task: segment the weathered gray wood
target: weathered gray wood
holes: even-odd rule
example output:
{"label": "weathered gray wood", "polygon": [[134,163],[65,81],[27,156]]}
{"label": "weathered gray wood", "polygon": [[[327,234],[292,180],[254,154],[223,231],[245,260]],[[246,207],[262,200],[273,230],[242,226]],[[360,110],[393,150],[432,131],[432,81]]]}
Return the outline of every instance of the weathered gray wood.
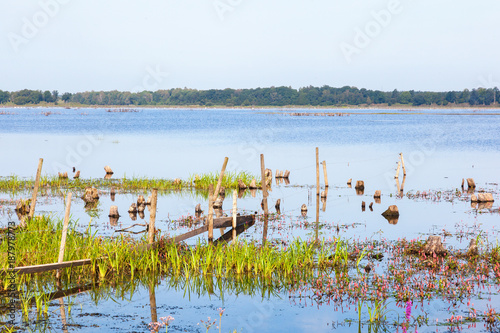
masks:
{"label": "weathered gray wood", "polygon": [[[30,213],[29,211],[28,219],[32,219],[34,215],[37,197],[37,194],[40,181],[41,173],[43,162],[43,158],[40,158],[39,161],[33,192],[30,208]],[[23,228],[24,224],[25,223],[21,223]]]}
{"label": "weathered gray wood", "polygon": [[[68,229],[70,213],[72,192],[69,192],[67,196],[65,214],[63,227],[60,247],[58,259],[58,264],[61,264],[63,262],[65,249],[67,233]],[[59,269],[56,274],[56,278],[59,279],[61,275],[61,271]]]}
{"label": "weathered gray wood", "polygon": [[153,188],[152,192],[151,199],[150,217],[148,233],[148,240],[149,244],[153,244],[155,237],[155,224],[157,205],[157,196],[158,190]]}
{"label": "weathered gray wood", "polygon": [[54,270],[59,269],[71,267],[77,267],[91,264],[93,260],[89,259],[80,259],[82,260],[77,260],[66,262],[58,263],[44,264],[40,265],[28,266],[17,267],[12,269],[8,269],[7,271],[11,271],[18,272],[22,274],[40,273]]}

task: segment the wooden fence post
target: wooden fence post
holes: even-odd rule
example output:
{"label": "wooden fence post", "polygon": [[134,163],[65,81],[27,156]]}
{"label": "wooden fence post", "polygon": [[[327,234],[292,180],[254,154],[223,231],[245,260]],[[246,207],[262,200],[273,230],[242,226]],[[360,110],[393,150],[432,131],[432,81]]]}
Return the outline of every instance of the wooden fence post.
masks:
{"label": "wooden fence post", "polygon": [[236,234],[237,218],[237,200],[238,192],[239,191],[235,190],[233,192],[233,207],[232,214],[233,218],[232,223],[232,236],[233,242],[236,238]]}
{"label": "wooden fence post", "polygon": [[150,244],[154,243],[155,237],[155,224],[157,205],[157,196],[158,190],[153,188],[151,197],[150,214],[150,218],[148,232],[148,240],[149,244]]}
{"label": "wooden fence post", "polygon": [[219,195],[220,190],[222,183],[223,178],[228,161],[228,157],[225,157],[223,165],[221,171],[218,181],[215,191],[213,195],[214,197],[211,199],[215,202],[217,199]]}
{"label": "wooden fence post", "polygon": [[329,187],[327,174],[326,161],[323,161],[322,164],[323,164],[323,168],[325,181],[325,187],[327,188]]}
{"label": "wooden fence post", "polygon": [[213,184],[209,184],[209,200],[208,219],[207,223],[208,225],[208,239],[210,243],[213,242],[213,204],[214,200],[213,199],[214,195],[214,191]]}
{"label": "wooden fence post", "polygon": [[398,164],[395,177],[394,178],[398,179],[399,177],[400,170],[401,164],[401,159],[400,161],[399,159]]}
{"label": "wooden fence post", "polygon": [[[70,191],[67,195],[64,222],[61,239],[61,241],[58,259],[58,263],[60,264],[63,262],[66,242],[66,238],[68,229],[70,212],[71,204],[71,200],[72,194]],[[56,277],[58,279],[60,278],[61,274],[61,270],[57,270]]]}
{"label": "wooden fence post", "polygon": [[263,240],[263,244],[265,243],[267,239],[268,225],[268,210],[267,195],[268,197],[267,190],[267,183],[265,173],[265,169],[264,154],[260,154],[261,168],[261,173],[262,185],[263,199],[264,219]]}
{"label": "wooden fence post", "polygon": [[400,153],[400,157],[403,171],[403,175],[406,176],[406,171],[403,157],[403,153]]}
{"label": "wooden fence post", "polygon": [[28,214],[28,219],[32,219],[34,215],[37,197],[37,194],[40,180],[42,167],[43,163],[43,158],[40,158],[39,161],[36,177],[33,192],[29,215]]}

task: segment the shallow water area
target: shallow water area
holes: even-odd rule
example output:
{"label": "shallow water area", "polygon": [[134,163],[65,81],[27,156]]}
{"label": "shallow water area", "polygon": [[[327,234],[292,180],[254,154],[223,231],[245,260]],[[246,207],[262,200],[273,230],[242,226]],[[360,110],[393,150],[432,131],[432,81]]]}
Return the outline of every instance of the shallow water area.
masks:
{"label": "shallow water area", "polygon": [[[465,251],[471,239],[478,237],[492,244],[499,241],[500,161],[500,113],[496,110],[296,110],[138,109],[134,112],[110,112],[106,109],[51,109],[15,108],[6,110],[13,114],[0,115],[1,178],[13,175],[33,179],[39,157],[44,157],[43,175],[54,175],[61,171],[72,174],[72,166],[80,170],[82,178],[103,178],[105,165],[110,165],[115,172],[112,179],[139,177],[187,180],[190,176],[220,170],[224,157],[229,157],[228,171],[246,171],[260,177],[260,154],[264,153],[266,166],[272,170],[291,170],[290,185],[273,181],[268,200],[272,215],[267,232],[269,242],[285,249],[296,239],[329,243],[339,237],[357,243],[378,241],[382,244],[393,244],[400,239],[425,239],[432,234],[440,235],[446,247]],[[395,321],[402,323],[406,306],[389,297],[385,325],[370,324],[368,305],[373,309],[374,301],[364,301],[359,324],[357,303],[324,298],[327,293],[312,282],[323,277],[318,274],[303,286],[274,282],[274,288],[263,282],[213,277],[213,282],[197,281],[200,277],[176,280],[172,277],[156,277],[153,284],[133,282],[115,286],[103,286],[64,298],[65,308],[72,307],[66,328],[70,331],[119,330],[144,332],[152,320],[151,294],[154,289],[157,317],[172,315],[175,319],[167,331],[206,331],[201,322],[209,316],[219,323],[218,307],[226,309],[222,317],[222,331],[237,330],[241,332],[308,331],[402,331],[402,327],[391,325]],[[141,193],[147,198],[152,189],[132,193],[118,190],[112,200],[108,188],[100,188],[101,195],[96,209],[85,210],[80,189],[73,193],[71,212],[75,229],[83,233],[88,227],[100,237],[118,237],[118,230],[150,221],[148,208],[143,218],[132,219],[126,211]],[[472,307],[481,313],[500,304],[498,280],[491,274],[484,283],[484,293],[447,300],[435,294],[429,301],[415,301],[409,333],[414,331],[420,317],[429,319],[417,332],[453,331],[453,325],[444,325],[452,315],[466,316]],[[194,220],[194,207],[200,202],[205,217],[208,210],[207,192],[192,188],[159,192],[156,225],[163,235],[171,237],[200,227],[204,222]],[[41,189],[36,208],[37,214],[49,214],[61,219],[64,215],[64,195],[67,190]],[[11,192],[3,189],[0,193],[0,226],[5,227],[9,221],[18,221],[14,211],[16,199],[31,197],[31,191]],[[329,184],[327,200],[320,200],[317,214],[315,147],[319,147],[319,161],[326,161]],[[238,201],[238,213],[262,215],[262,191],[247,191]],[[460,187],[463,178],[475,178],[476,191],[492,192],[495,202],[490,205],[471,206],[470,193]],[[256,224],[238,237],[242,240],[262,242],[264,223],[259,215]],[[53,300],[50,318],[42,323],[58,330],[63,329],[58,302]],[[389,254],[381,263],[365,257],[360,264],[372,263],[375,267],[369,276],[387,274]],[[403,180],[402,172],[397,182],[394,177],[400,152],[404,154],[407,172],[402,193],[399,189]],[[391,205],[397,205],[401,214],[398,219],[389,221],[380,214]],[[291,112],[343,112],[342,116],[292,116]],[[222,213],[231,217],[232,191],[227,190]],[[108,214],[111,205],[116,205],[121,215],[117,223],[110,221]],[[206,233],[185,241],[193,246],[206,240]],[[354,186],[357,180],[365,181],[364,193],[356,193]],[[481,321],[471,331],[488,331]],[[281,199],[280,215],[275,215],[274,204]],[[378,204],[373,196],[377,189],[383,194]],[[326,190],[321,164],[321,192]],[[20,314],[15,321],[26,328],[34,324],[22,324]],[[307,214],[301,215],[301,204],[307,204]],[[134,226],[130,231],[142,231],[146,226]],[[145,234],[126,234],[137,239]],[[359,279],[356,269],[348,273]],[[215,238],[222,233],[215,229]]]}

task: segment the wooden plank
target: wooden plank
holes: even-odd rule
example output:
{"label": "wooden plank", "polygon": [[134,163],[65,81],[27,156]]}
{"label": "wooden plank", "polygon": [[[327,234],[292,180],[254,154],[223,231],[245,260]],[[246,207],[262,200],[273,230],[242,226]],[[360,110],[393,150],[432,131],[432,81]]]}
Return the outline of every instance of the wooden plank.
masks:
{"label": "wooden plank", "polygon": [[18,267],[11,269],[5,270],[8,272],[14,271],[23,274],[38,273],[50,271],[58,269],[88,265],[92,263],[92,259],[80,259],[82,260],[77,260],[60,263],[55,263],[38,265]]}
{"label": "wooden plank", "polygon": [[225,243],[233,239],[233,231],[236,231],[237,236],[238,235],[242,233],[248,229],[255,224],[255,219],[251,221],[244,224],[240,225],[234,229],[230,230],[223,235],[215,241],[214,240],[214,245],[216,245],[219,243],[223,242]]}

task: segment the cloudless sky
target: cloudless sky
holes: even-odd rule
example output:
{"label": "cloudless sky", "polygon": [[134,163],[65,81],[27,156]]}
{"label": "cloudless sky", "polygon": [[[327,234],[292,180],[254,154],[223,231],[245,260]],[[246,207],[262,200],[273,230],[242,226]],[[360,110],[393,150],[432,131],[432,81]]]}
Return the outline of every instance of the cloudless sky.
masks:
{"label": "cloudless sky", "polygon": [[151,90],[184,87],[200,89],[247,88],[277,86],[303,87],[328,85],[338,87],[347,85],[389,91],[394,89],[443,91],[500,86],[500,1],[495,0],[184,0],[0,0],[0,89],[12,91],[23,89],[57,90],[61,93],[96,90]]}

